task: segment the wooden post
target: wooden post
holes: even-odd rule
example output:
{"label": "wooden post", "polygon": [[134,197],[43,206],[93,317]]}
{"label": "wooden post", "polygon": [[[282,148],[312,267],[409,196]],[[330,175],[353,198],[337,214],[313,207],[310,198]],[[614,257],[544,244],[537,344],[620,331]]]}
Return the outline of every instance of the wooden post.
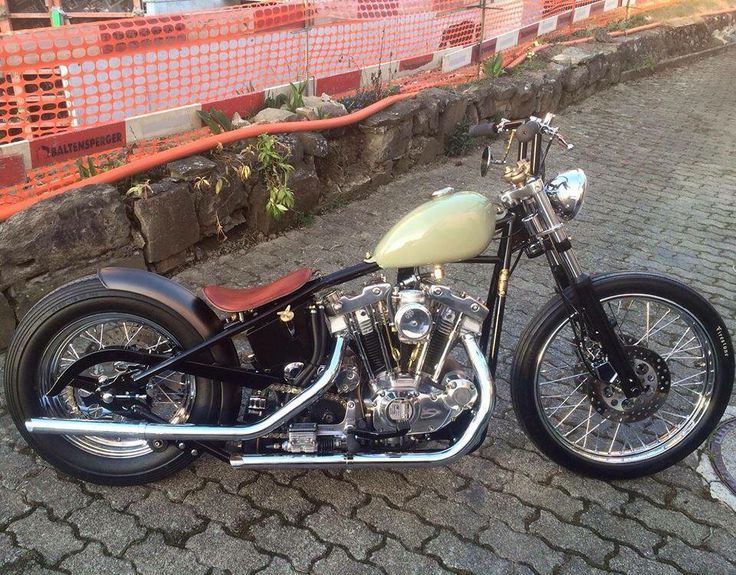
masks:
{"label": "wooden post", "polygon": [[12,22],[10,16],[9,8],[7,4],[7,0],[0,0],[0,33],[7,33],[12,31]]}

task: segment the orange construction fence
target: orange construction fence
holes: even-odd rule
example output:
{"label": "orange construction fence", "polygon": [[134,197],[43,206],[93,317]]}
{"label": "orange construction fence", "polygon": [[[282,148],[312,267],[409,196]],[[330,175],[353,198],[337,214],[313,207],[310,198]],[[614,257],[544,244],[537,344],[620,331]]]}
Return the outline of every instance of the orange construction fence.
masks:
{"label": "orange construction fence", "polygon": [[450,71],[553,32],[633,3],[627,0],[271,0],[213,11],[123,19],[0,34],[0,206],[18,202],[77,181],[75,160],[92,156],[96,166],[147,154],[160,148],[195,139],[204,133],[197,111],[216,108],[228,114],[238,111],[243,116],[262,107],[266,97],[288,90],[290,82],[305,82],[309,94],[343,94],[381,82],[385,84],[425,70]]}

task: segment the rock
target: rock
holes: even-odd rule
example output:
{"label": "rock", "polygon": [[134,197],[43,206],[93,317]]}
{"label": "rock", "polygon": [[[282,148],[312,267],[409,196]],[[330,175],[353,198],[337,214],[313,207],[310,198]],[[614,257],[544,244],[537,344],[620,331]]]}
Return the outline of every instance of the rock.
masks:
{"label": "rock", "polygon": [[362,125],[373,128],[394,126],[404,121],[413,117],[415,113],[422,108],[422,102],[415,99],[401,101],[371,116],[361,123]]}
{"label": "rock", "polygon": [[0,225],[0,291],[17,282],[50,271],[62,269],[71,263],[88,260],[127,246],[131,240],[131,227],[126,215],[125,208],[116,188],[109,185],[93,185],[84,187],[61,194],[40,202],[14,215]]}
{"label": "rock", "polygon": [[320,119],[320,113],[316,107],[300,107],[295,110],[296,114],[301,118],[308,120],[316,120]]}
{"label": "rock", "polygon": [[412,131],[412,122],[410,118],[400,124],[390,127],[370,128],[361,126],[361,130],[365,131],[365,137],[364,160],[370,165],[378,164],[388,160],[397,159],[407,152],[411,141]]}
{"label": "rock", "polygon": [[144,253],[147,262],[152,263],[159,262],[179,253],[196,243],[200,238],[200,229],[192,195],[187,184],[175,182],[171,180],[164,180],[151,185],[152,191],[146,198],[141,198],[134,203],[133,211],[146,242]]}
{"label": "rock", "polygon": [[517,91],[517,84],[510,78],[504,76],[493,81],[491,85],[491,90],[494,102],[504,102],[513,98]]}
{"label": "rock", "polygon": [[263,124],[295,121],[299,119],[298,115],[288,110],[273,108],[266,108],[257,113],[252,119],[254,124]]}
{"label": "rock", "polygon": [[315,132],[302,132],[297,134],[298,137],[303,147],[304,153],[316,157],[323,158],[327,157],[329,150],[329,145],[325,137],[321,133]]}
{"label": "rock", "polygon": [[309,108],[318,108],[325,102],[330,100],[329,95],[328,97],[325,93],[322,97],[318,96],[304,96],[303,99],[304,107]]}
{"label": "rock", "polygon": [[315,210],[319,202],[321,193],[323,186],[315,171],[313,163],[312,165],[304,164],[298,167],[291,173],[288,183],[295,199],[294,212],[306,213]]}
{"label": "rock", "polygon": [[13,335],[16,324],[16,321],[14,312],[7,300],[1,293],[0,296],[0,350],[7,348]]}
{"label": "rock", "polygon": [[322,117],[331,118],[344,116],[348,114],[346,107],[340,103],[331,101],[323,103],[319,109],[320,113]]}
{"label": "rock", "polygon": [[99,269],[108,266],[147,269],[145,260],[141,251],[130,248],[125,248],[122,253],[115,253],[107,254],[88,262],[70,262],[70,267],[40,275],[31,279],[17,282],[10,287],[10,294],[15,303],[16,311],[19,318],[23,317],[33,305],[50,292],[66,283],[95,273]]}
{"label": "rock", "polygon": [[238,112],[235,112],[232,117],[231,122],[233,129],[237,129],[249,126],[251,122],[247,120],[242,118]]}
{"label": "rock", "polygon": [[591,55],[591,51],[577,46],[570,46],[551,58],[551,61],[560,64],[575,66],[579,65],[587,60]]}
{"label": "rock", "polygon": [[217,166],[214,162],[202,156],[192,156],[179,160],[167,164],[167,169],[171,177],[177,179],[190,180],[194,180],[199,177],[207,176]]}
{"label": "rock", "polygon": [[458,124],[464,119],[468,106],[468,102],[457,94],[451,93],[451,97],[447,101],[444,111],[440,114],[438,132],[446,137],[456,129]]}

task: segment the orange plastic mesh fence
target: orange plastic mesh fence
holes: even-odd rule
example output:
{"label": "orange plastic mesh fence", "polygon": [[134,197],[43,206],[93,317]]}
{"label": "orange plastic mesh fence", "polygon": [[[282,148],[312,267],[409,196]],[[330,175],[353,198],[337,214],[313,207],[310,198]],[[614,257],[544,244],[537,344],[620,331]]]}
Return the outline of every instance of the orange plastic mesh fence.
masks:
{"label": "orange plastic mesh fence", "polygon": [[0,37],[0,144],[58,132],[108,123],[159,110],[257,92],[306,78],[324,78],[361,70],[374,65],[431,55],[443,49],[476,45],[481,38],[492,38],[549,17],[594,3],[586,0],[512,0],[487,3],[485,18],[477,0],[286,0],[190,14],[143,17],[22,31]]}
{"label": "orange plastic mesh fence", "polygon": [[[515,55],[540,34],[568,29],[613,14],[620,16],[624,0],[277,0],[205,12],[133,18],[0,34],[0,169],[9,165],[3,144],[24,145],[22,173],[17,179],[0,174],[0,206],[13,204],[81,180],[84,168],[101,169],[201,137],[206,131],[198,120],[179,128],[180,134],[151,140],[149,133],[139,134],[138,116],[189,106],[190,118],[201,107],[248,113],[261,106],[265,96],[287,89],[289,82],[307,81],[308,93],[344,94],[377,81],[401,83],[410,90],[453,82],[453,75],[442,74],[446,58],[454,58],[451,70],[503,50]],[[160,117],[153,122],[165,135],[172,118]]]}

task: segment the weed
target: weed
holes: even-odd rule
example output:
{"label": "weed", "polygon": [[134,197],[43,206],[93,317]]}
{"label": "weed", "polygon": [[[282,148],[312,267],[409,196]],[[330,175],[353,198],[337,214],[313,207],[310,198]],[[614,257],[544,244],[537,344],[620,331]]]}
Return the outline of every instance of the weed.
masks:
{"label": "weed", "polygon": [[198,110],[197,113],[202,122],[209,128],[212,134],[219,134],[225,131],[231,131],[233,128],[231,120],[220,110],[212,109],[208,110]]}
{"label": "weed", "polygon": [[255,152],[259,165],[259,169],[263,175],[269,197],[266,207],[266,212],[274,219],[278,218],[284,213],[294,206],[294,196],[288,185],[288,179],[293,167],[288,162],[288,148],[277,140],[273,135],[261,134],[257,139],[255,146]]}
{"label": "weed", "polygon": [[150,185],[150,180],[147,180],[142,181],[133,183],[128,189],[124,195],[128,198],[134,199],[141,198],[146,198],[148,194],[153,191]]}
{"label": "weed", "polygon": [[470,125],[468,120],[465,118],[459,122],[453,131],[448,137],[445,144],[445,155],[449,157],[454,157],[463,155],[470,149],[473,144],[473,138],[469,133],[469,129]]}
{"label": "weed", "polygon": [[506,71],[503,65],[503,57],[501,53],[497,53],[491,58],[483,62],[483,72],[487,78],[495,79],[505,74]]}

